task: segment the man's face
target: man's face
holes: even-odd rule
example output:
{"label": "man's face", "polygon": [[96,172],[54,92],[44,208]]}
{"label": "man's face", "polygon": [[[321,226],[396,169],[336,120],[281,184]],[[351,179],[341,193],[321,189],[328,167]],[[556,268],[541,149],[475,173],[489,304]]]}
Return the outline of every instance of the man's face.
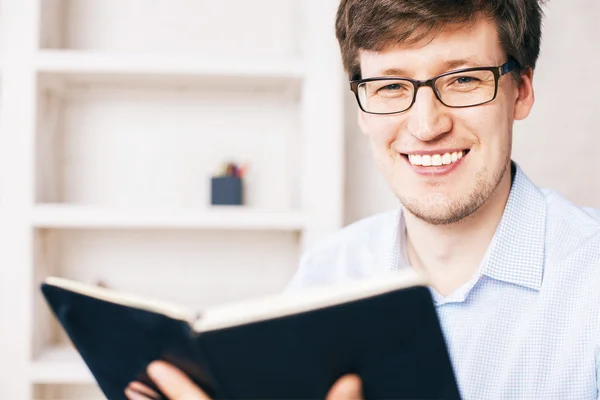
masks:
{"label": "man's face", "polygon": [[[497,97],[491,103],[467,108],[449,108],[439,102],[430,88],[420,87],[413,107],[403,113],[388,115],[359,114],[359,123],[364,133],[369,136],[377,163],[389,185],[407,210],[420,219],[436,225],[454,223],[472,214],[497,194],[496,188],[510,180],[510,162],[513,120],[526,118],[533,103],[533,94],[530,74],[525,74],[520,84],[516,83],[510,73],[499,78]],[[495,22],[480,17],[475,24],[467,26],[448,26],[438,35],[415,44],[391,47],[379,52],[360,51],[361,78],[385,77],[385,70],[395,69],[394,76],[425,80],[449,71],[466,68],[500,66],[508,60],[499,42]],[[428,155],[435,161],[436,154],[448,161],[446,154],[458,161],[440,166],[422,166],[418,156]],[[456,60],[466,60],[457,65]]]}

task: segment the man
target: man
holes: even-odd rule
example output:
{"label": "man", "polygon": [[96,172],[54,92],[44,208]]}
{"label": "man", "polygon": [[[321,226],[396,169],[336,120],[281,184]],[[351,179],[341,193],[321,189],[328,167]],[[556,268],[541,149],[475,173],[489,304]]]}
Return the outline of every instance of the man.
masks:
{"label": "man", "polygon": [[[336,29],[345,66],[360,108],[358,125],[369,138],[379,168],[403,207],[397,212],[386,213],[357,222],[308,252],[290,286],[290,290],[359,278],[411,267],[429,277],[432,293],[449,348],[462,396],[466,399],[599,399],[600,373],[600,226],[597,211],[579,209],[552,191],[538,189],[511,159],[513,121],[527,118],[534,103],[533,74],[541,43],[541,0],[342,0],[338,11]],[[161,387],[175,399],[205,398],[181,373],[164,364],[153,364],[150,370]],[[330,398],[359,398],[360,379],[350,376],[333,387]]]}

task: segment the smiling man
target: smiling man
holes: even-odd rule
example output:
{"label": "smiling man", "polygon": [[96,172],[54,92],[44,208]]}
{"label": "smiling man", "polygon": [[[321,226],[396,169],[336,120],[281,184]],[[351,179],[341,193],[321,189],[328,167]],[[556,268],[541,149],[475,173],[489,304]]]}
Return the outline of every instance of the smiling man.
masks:
{"label": "smiling man", "polygon": [[[553,191],[538,189],[511,158],[513,122],[528,117],[534,103],[533,75],[541,40],[541,0],[343,0],[339,7],[336,28],[345,67],[359,107],[359,125],[369,139],[378,167],[402,205],[399,209],[354,223],[307,253],[288,290],[294,290],[412,268],[428,276],[463,398],[468,399],[599,399],[600,363],[600,228],[598,211],[578,208]],[[167,382],[166,389],[190,387],[182,377],[163,369],[156,381]],[[357,377],[337,385],[337,398],[360,396]]]}

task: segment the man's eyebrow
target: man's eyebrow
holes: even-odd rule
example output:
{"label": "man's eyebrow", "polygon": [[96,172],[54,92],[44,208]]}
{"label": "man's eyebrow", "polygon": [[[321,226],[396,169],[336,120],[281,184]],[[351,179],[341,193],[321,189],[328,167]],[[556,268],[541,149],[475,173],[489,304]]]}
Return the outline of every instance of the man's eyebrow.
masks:
{"label": "man's eyebrow", "polygon": [[[474,58],[464,58],[462,59],[448,60],[440,65],[439,73],[443,73],[449,71],[463,67],[466,68],[475,67],[479,67],[484,66],[481,61]],[[404,69],[400,68],[388,68],[380,71],[381,76],[388,76],[407,77],[408,73]]]}
{"label": "man's eyebrow", "polygon": [[474,58],[463,58],[465,59],[449,60],[442,65],[445,70],[451,70],[456,69],[461,67],[468,68],[473,67],[492,66],[493,63],[489,65],[485,65],[481,63],[481,61]]}
{"label": "man's eyebrow", "polygon": [[383,70],[380,72],[381,76],[396,76],[403,77],[407,76],[407,74],[403,69],[397,68],[390,68]]}

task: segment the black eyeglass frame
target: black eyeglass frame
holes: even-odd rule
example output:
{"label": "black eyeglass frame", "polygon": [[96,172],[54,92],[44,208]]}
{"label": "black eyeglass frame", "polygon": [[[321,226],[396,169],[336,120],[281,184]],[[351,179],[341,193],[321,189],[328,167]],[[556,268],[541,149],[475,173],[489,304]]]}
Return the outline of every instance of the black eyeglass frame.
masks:
{"label": "black eyeglass frame", "polygon": [[[394,76],[369,78],[350,81],[350,90],[354,93],[357,102],[361,110],[366,113],[378,115],[386,115],[402,113],[408,110],[414,105],[418,91],[420,87],[430,87],[434,93],[438,101],[448,108],[465,108],[478,106],[492,102],[497,97],[499,78],[504,75],[516,69],[521,69],[519,62],[511,57],[506,63],[500,66],[488,67],[477,67],[450,71],[439,75],[424,81],[401,77],[392,77]],[[493,97],[489,100],[484,102],[471,105],[459,106],[452,106],[444,103],[435,85],[436,81],[441,78],[450,75],[473,71],[491,71],[495,79],[495,87]],[[409,82],[413,85],[414,89],[413,97],[409,106],[403,110],[394,112],[380,113],[366,111],[361,104],[358,93],[358,87],[360,84],[374,81],[386,81],[384,80],[396,81],[401,80]]]}

